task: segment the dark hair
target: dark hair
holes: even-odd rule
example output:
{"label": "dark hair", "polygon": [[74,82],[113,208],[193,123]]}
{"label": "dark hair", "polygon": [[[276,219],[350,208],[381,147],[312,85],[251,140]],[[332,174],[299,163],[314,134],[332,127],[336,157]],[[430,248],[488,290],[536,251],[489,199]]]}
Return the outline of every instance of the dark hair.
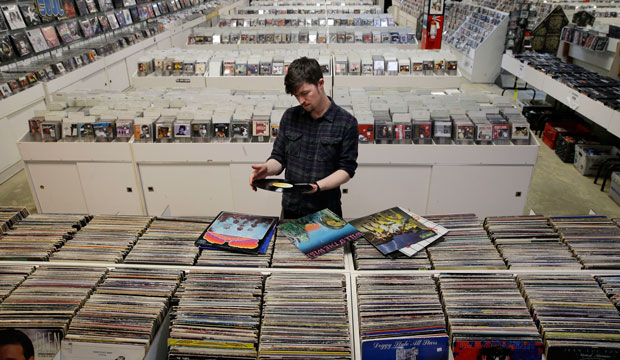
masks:
{"label": "dark hair", "polygon": [[318,85],[319,81],[323,76],[318,60],[305,57],[302,57],[295,60],[289,65],[287,73],[284,80],[285,84],[285,90],[287,94],[294,95],[297,89],[305,83],[316,85]]}
{"label": "dark hair", "polygon": [[18,330],[12,329],[5,329],[0,331],[0,346],[9,345],[21,345],[23,352],[24,358],[27,359],[34,356],[34,348],[32,342],[28,336],[22,332]]}

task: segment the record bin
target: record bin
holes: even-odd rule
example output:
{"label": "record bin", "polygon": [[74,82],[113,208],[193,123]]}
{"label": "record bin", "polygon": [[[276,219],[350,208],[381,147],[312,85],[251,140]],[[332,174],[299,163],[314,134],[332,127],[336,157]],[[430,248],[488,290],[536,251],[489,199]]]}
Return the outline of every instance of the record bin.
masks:
{"label": "record bin", "polygon": [[542,139],[544,143],[552,149],[555,149],[558,138],[560,134],[587,134],[591,132],[591,131],[582,125],[577,123],[569,123],[565,122],[555,123],[548,122],[545,126],[543,133]]}

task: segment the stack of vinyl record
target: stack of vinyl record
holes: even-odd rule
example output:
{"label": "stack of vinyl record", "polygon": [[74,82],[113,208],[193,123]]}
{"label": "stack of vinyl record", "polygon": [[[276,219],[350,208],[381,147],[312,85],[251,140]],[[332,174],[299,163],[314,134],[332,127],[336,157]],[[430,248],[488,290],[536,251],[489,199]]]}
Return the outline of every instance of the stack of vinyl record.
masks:
{"label": "stack of vinyl record", "polygon": [[[444,316],[441,304],[434,280],[428,276],[404,275],[360,275],[357,279],[357,296],[359,312],[360,334],[362,349],[362,358],[371,358],[375,359],[386,358],[397,359],[396,352],[417,352],[418,358],[448,359],[449,353],[449,340],[447,335]],[[409,345],[397,346],[396,343]]]}
{"label": "stack of vinyl record", "polygon": [[268,277],[265,283],[264,301],[259,346],[259,359],[352,359],[347,303],[346,280],[342,274],[282,274],[274,273]]}
{"label": "stack of vinyl record", "polygon": [[587,275],[519,275],[518,280],[529,307],[545,340],[545,353],[547,359],[620,359],[620,316],[617,310],[594,279]]}
{"label": "stack of vinyl record", "polygon": [[125,259],[125,263],[159,264],[166,265],[193,265],[198,255],[199,249],[193,244],[201,233],[208,225],[209,221],[205,219],[157,218],[151,224],[147,230],[138,240],[136,244]]}
{"label": "stack of vinyl record", "polygon": [[108,344],[111,349],[121,345],[134,347],[139,354],[146,353],[150,344],[166,315],[170,299],[179,284],[181,277],[181,271],[168,269],[114,269],[108,273],[106,279],[97,286],[96,290],[73,319],[63,342],[63,347],[61,355],[63,359],[80,359],[80,349],[88,349],[94,342],[100,346]]}
{"label": "stack of vinyl record", "polygon": [[286,237],[278,235],[276,236],[272,261],[272,267],[277,268],[333,268],[344,269],[344,247],[337,248],[327,253],[312,259],[309,258],[302,252]]}
{"label": "stack of vinyl record", "polygon": [[237,267],[245,267],[268,268],[270,265],[274,248],[275,238],[272,238],[265,253],[266,254],[246,254],[215,249],[202,249],[199,257],[196,263],[197,266]]}
{"label": "stack of vinyl record", "polygon": [[430,260],[434,269],[506,269],[505,264],[497,250],[488,237],[486,232],[475,214],[448,214],[444,215],[436,215],[424,216],[425,218],[442,226],[450,230],[443,238],[432,244],[427,249]]}
{"label": "stack of vinyl record", "polygon": [[256,359],[257,353],[261,306],[263,275],[253,273],[211,273],[191,271],[182,283],[175,297],[179,302],[173,309],[169,341],[169,360],[204,359]]}
{"label": "stack of vinyl record", "polygon": [[6,298],[21,282],[25,280],[28,275],[34,270],[34,266],[20,265],[3,265],[0,269],[0,302]]}
{"label": "stack of vinyl record", "polygon": [[67,267],[54,267],[40,266],[12,292],[0,305],[0,317],[2,321],[1,327],[18,329],[32,339],[35,347],[35,359],[53,359],[60,349],[60,341],[65,333],[71,319],[104,275],[106,269]]}
{"label": "stack of vinyl record", "polygon": [[543,350],[542,341],[514,278],[508,274],[449,274],[439,276],[439,288],[447,318],[449,331],[455,360],[487,358],[540,359]]}
{"label": "stack of vinyl record", "polygon": [[13,228],[0,238],[0,260],[13,260],[44,261],[48,260],[50,254],[58,249],[69,239],[83,226],[88,222],[89,218],[83,215],[77,215],[33,214],[13,225]]}
{"label": "stack of vinyl record", "polygon": [[540,216],[517,216],[513,217],[488,217],[485,221],[485,227],[510,269],[537,268],[570,269],[580,269],[581,265],[572,254],[566,245],[560,241],[559,236],[549,223],[548,218]]}
{"label": "stack of vinyl record", "polygon": [[137,239],[144,231],[150,222],[152,218],[141,216],[131,216],[97,215],[70,240],[57,252],[51,255],[50,261],[96,261],[110,263],[115,263],[122,262],[124,257],[135,243]]}
{"label": "stack of vinyl record", "polygon": [[582,217],[550,217],[551,223],[558,232],[562,241],[568,246],[575,256],[586,269],[616,269],[620,268],[620,228],[612,221],[605,216],[584,216]]}
{"label": "stack of vinyl record", "polygon": [[357,240],[352,243],[352,247],[354,252],[354,262],[356,270],[431,270],[431,265],[426,251],[419,251],[410,258],[399,252],[394,252],[395,257],[387,257],[384,255],[366,240],[362,238]]}
{"label": "stack of vinyl record", "polygon": [[25,207],[5,206],[0,206],[0,234],[3,234],[9,231],[9,230],[13,225],[29,215],[29,211]]}
{"label": "stack of vinyl record", "polygon": [[609,275],[607,276],[597,276],[595,277],[601,287],[608,297],[616,307],[620,310],[620,276],[615,276]]}

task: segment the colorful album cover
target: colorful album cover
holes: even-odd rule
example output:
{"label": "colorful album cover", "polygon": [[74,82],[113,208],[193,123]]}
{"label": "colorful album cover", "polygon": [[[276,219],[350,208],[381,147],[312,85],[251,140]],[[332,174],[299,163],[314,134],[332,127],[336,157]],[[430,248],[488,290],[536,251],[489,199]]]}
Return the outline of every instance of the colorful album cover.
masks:
{"label": "colorful album cover", "polygon": [[[33,352],[31,356],[25,359],[53,359],[60,350],[61,342],[63,338],[63,331],[59,328],[35,328],[31,329],[25,328],[5,328],[0,330],[0,339],[2,339],[4,344],[24,344],[20,346]],[[9,354],[7,358],[13,358]]]}
{"label": "colorful album cover", "polygon": [[86,37],[90,37],[94,35],[94,29],[92,29],[90,21],[87,19],[83,19],[79,21],[80,27],[85,38]]}
{"label": "colorful album cover", "polygon": [[138,13],[137,19],[138,20],[134,19],[134,22],[138,21],[142,21],[148,19],[148,11],[147,11],[145,6],[143,5],[142,5],[135,8],[136,9]]}
{"label": "colorful album cover", "polygon": [[112,10],[114,9],[114,5],[112,1],[113,0],[98,0],[98,3],[100,11],[104,12],[107,11]]}
{"label": "colorful album cover", "polygon": [[60,0],[63,6],[64,11],[63,15],[58,17],[58,20],[62,20],[70,18],[74,18],[78,15],[77,14],[73,0]]}
{"label": "colorful album cover", "polygon": [[401,208],[397,207],[389,209],[367,216],[353,220],[349,223],[362,232],[365,239],[379,250],[382,254],[387,255],[406,247],[428,239],[434,236],[435,232],[416,220]]}
{"label": "colorful album cover", "polygon": [[9,37],[8,35],[3,35],[1,36],[0,37],[0,62],[4,62],[9,61],[15,58],[15,53]]}
{"label": "colorful album cover", "polygon": [[133,24],[130,11],[127,9],[123,9],[123,11],[122,11],[125,18],[125,21],[127,25]]}
{"label": "colorful album cover", "polygon": [[219,248],[236,252],[253,253],[258,253],[265,241],[270,241],[273,236],[273,231],[278,221],[278,217],[261,216],[255,215],[222,211],[218,215],[196,242],[196,246],[203,246]]}
{"label": "colorful album cover", "polygon": [[431,138],[431,123],[426,123],[422,124],[414,124],[414,128],[413,137],[415,139],[426,139]]}
{"label": "colorful album cover", "polygon": [[448,360],[450,351],[449,346],[449,337],[446,335],[426,335],[428,336],[391,338],[387,338],[368,340],[362,340],[362,358],[365,360],[373,359],[380,360],[421,359],[430,360]]}
{"label": "colorful album cover", "polygon": [[102,31],[102,27],[101,27],[97,18],[98,17],[92,17],[88,19],[90,23],[91,27],[91,29],[93,29],[95,35],[100,34]]}
{"label": "colorful album cover", "polygon": [[30,3],[32,4],[23,4],[19,5],[19,7],[22,13],[23,17],[24,20],[27,26],[33,26],[40,25],[41,23],[41,18],[40,18],[35,6],[34,3]]}
{"label": "colorful album cover", "polygon": [[10,29],[13,30],[20,29],[26,27],[26,25],[17,5],[12,4],[10,5],[2,5],[1,8]]}
{"label": "colorful album cover", "polygon": [[89,13],[95,13],[98,11],[97,6],[95,2],[95,0],[86,0],[86,3]]}
{"label": "colorful album cover", "polygon": [[394,127],[395,140],[404,140],[411,139],[411,125],[409,124],[395,124]]}
{"label": "colorful album cover", "polygon": [[114,30],[119,28],[120,27],[116,17],[115,14],[111,13],[106,15],[107,18],[111,29]]}
{"label": "colorful album cover", "polygon": [[96,18],[98,18],[102,31],[105,32],[109,31],[111,28],[110,22],[109,22],[108,18],[104,15],[100,15]]}
{"label": "colorful album cover", "polygon": [[139,139],[146,140],[151,139],[152,135],[151,134],[151,128],[152,130],[151,124],[134,124],[134,137],[135,139]]}
{"label": "colorful album cover", "polygon": [[69,43],[74,40],[73,39],[67,23],[66,22],[57,25],[56,29],[62,40],[63,44]]}
{"label": "colorful album cover", "polygon": [[25,32],[21,32],[10,35],[12,41],[15,49],[19,57],[24,57],[29,55],[33,53],[33,49],[32,48]]}
{"label": "colorful album cover", "polygon": [[123,27],[127,25],[124,14],[122,10],[120,10],[115,12],[115,15],[118,22],[119,27]]}
{"label": "colorful album cover", "polygon": [[485,359],[509,359],[532,360],[540,360],[543,352],[543,345],[541,341],[522,339],[520,340],[492,341],[484,341],[474,340],[468,341],[464,340],[460,341],[454,341],[453,350],[454,360]]}
{"label": "colorful album cover", "polygon": [[372,124],[358,124],[358,137],[359,141],[364,142],[370,142],[374,141],[374,125]]}
{"label": "colorful album cover", "polygon": [[93,123],[79,123],[78,125],[78,129],[79,137],[82,138],[87,139],[91,139],[94,135]]}
{"label": "colorful album cover", "polygon": [[269,134],[269,121],[267,120],[254,120],[256,121],[252,121],[252,135],[255,136],[268,136]]}
{"label": "colorful album cover", "polygon": [[278,230],[284,235],[309,258],[314,258],[342,246],[346,243],[357,239],[362,236],[361,232],[328,209],[324,209],[289,222],[284,223],[278,226]]}
{"label": "colorful album cover", "polygon": [[42,26],[41,31],[47,43],[49,49],[54,48],[60,45],[60,41],[57,36],[55,27],[53,26],[46,26],[48,27],[43,27]]}
{"label": "colorful album cover", "polygon": [[510,125],[506,123],[504,124],[493,124],[493,139],[496,140],[505,139],[509,139],[510,137]]}
{"label": "colorful album cover", "polygon": [[154,9],[156,6],[156,4],[148,4],[146,5],[145,5],[148,15],[149,18],[152,18],[156,16]]}
{"label": "colorful album cover", "polygon": [[38,53],[40,52],[48,49],[48,46],[46,40],[43,35],[40,28],[36,28],[35,29],[27,30],[26,33],[29,40],[35,52]]}

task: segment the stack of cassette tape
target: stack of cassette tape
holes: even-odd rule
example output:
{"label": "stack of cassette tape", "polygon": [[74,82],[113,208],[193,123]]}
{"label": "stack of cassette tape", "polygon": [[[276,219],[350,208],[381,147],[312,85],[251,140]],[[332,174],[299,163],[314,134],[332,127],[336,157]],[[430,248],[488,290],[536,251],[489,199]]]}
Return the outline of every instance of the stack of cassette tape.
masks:
{"label": "stack of cassette tape", "polygon": [[83,226],[88,222],[89,217],[82,215],[33,214],[16,223],[6,234],[2,236],[0,243],[0,260],[47,261],[50,255],[62,246]]}
{"label": "stack of cassette tape", "polygon": [[202,231],[207,227],[209,222],[207,220],[193,219],[156,218],[136,243],[125,259],[124,263],[145,264],[170,265],[193,265],[200,250],[194,244],[195,240],[199,237]]}
{"label": "stack of cassette tape", "polygon": [[50,257],[50,261],[89,261],[96,262],[117,263],[121,262],[134,244],[139,236],[143,233],[151,221],[151,217],[137,216],[97,215],[92,218],[89,223],[85,226],[57,252],[53,253]]}
{"label": "stack of cassette tape", "polygon": [[352,355],[347,302],[346,279],[342,274],[310,274],[306,273],[288,274],[273,273],[266,279],[259,347],[259,359],[280,359],[284,358],[307,359],[351,359]]}
{"label": "stack of cassette tape", "polygon": [[426,251],[420,251],[409,257],[397,251],[387,257],[365,239],[361,238],[351,243],[354,254],[354,265],[357,270],[431,270],[431,265]]}
{"label": "stack of cassette tape", "polygon": [[398,359],[397,353],[401,354],[405,353],[416,354],[418,358],[439,359],[449,359],[449,343],[442,306],[436,288],[435,282],[431,276],[405,275],[364,275],[357,276],[357,297],[359,313],[359,325],[362,350],[362,358],[385,359]]}
{"label": "stack of cassette tape", "polygon": [[79,267],[55,267],[41,266],[26,278],[0,305],[0,316],[3,328],[11,328],[21,332],[32,339],[35,352],[35,359],[53,359],[60,349],[60,342],[66,332],[71,319],[87,298],[106,272],[104,268]]}
{"label": "stack of cassette tape", "polygon": [[103,346],[113,351],[122,351],[121,356],[125,358],[138,358],[123,354],[138,354],[144,357],[155,335],[166,316],[171,298],[178,286],[182,274],[180,270],[166,269],[113,269],[107,275],[105,279],[96,289],[73,319],[62,344],[61,355],[62,359],[75,360],[87,358],[95,358]]}
{"label": "stack of cassette tape", "polygon": [[561,239],[570,249],[585,269],[620,269],[620,229],[615,223],[605,216],[578,216],[576,217],[550,217],[551,223],[559,234]]}
{"label": "stack of cassette tape", "polygon": [[474,359],[541,359],[543,345],[540,335],[514,278],[509,274],[441,274],[438,281],[441,296],[448,324],[448,328],[455,360]]}
{"label": "stack of cassette tape", "polygon": [[13,225],[29,215],[29,211],[25,207],[7,206],[0,206],[0,235],[1,235],[9,231],[9,230]]}
{"label": "stack of cassette tape", "polygon": [[620,310],[620,276],[610,275],[599,275],[595,277],[601,287],[608,297],[616,307]]}
{"label": "stack of cassette tape", "polygon": [[3,265],[0,271],[0,303],[20,284],[24,281],[29,274],[31,274],[34,269],[34,266],[29,266],[25,264],[23,265]]}
{"label": "stack of cassette tape", "polygon": [[502,270],[506,269],[505,263],[488,237],[480,221],[475,214],[464,214],[426,215],[425,218],[450,230],[444,237],[427,248],[430,260],[434,269],[446,270],[447,269],[463,269],[480,270],[485,269]]}
{"label": "stack of cassette tape", "polygon": [[280,235],[275,237],[275,242],[271,267],[276,268],[321,268],[344,269],[344,247],[340,247],[327,253],[313,259],[306,257],[304,253],[299,250],[286,236]]}
{"label": "stack of cassette tape", "polygon": [[175,296],[178,304],[173,308],[170,331],[168,360],[201,359],[256,359],[257,355],[263,281],[263,275],[256,273],[211,273],[192,270],[181,284]]}
{"label": "stack of cassette tape", "polygon": [[596,281],[589,275],[528,275],[518,275],[521,290],[544,338],[546,359],[620,359],[620,315],[617,309],[607,297]]}
{"label": "stack of cassette tape", "polygon": [[533,215],[531,216],[497,217],[489,217],[485,219],[484,225],[493,241],[510,269],[539,268],[568,269],[581,269],[581,264],[573,256],[567,246],[560,241],[560,237],[551,226],[547,217]]}

